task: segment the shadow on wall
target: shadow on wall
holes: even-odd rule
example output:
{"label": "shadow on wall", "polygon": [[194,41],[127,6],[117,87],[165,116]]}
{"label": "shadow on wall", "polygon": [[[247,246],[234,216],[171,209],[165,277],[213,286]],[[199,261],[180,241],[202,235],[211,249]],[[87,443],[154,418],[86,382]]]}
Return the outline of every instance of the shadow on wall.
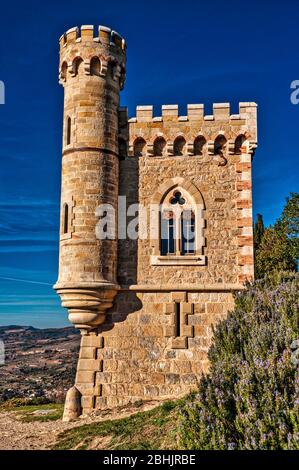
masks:
{"label": "shadow on wall", "polygon": [[139,298],[137,297],[135,292],[127,291],[123,291],[118,294],[114,302],[114,306],[106,312],[106,319],[104,323],[99,326],[98,333],[100,334],[104,332],[112,330],[114,327],[115,323],[120,323],[125,322],[128,316],[129,315],[138,311],[142,309],[143,305]]}
{"label": "shadow on wall", "polygon": [[[128,207],[134,204],[139,204],[139,158],[128,157],[128,130],[126,130],[126,140],[123,139],[119,146],[120,159],[119,166],[119,196],[126,196],[126,212]],[[137,283],[138,244],[137,233],[136,234],[136,240],[128,238],[118,240],[118,255],[117,278],[119,285],[126,287]],[[136,217],[138,213],[127,215],[127,224]],[[138,231],[138,226],[136,228]]]}
{"label": "shadow on wall", "polygon": [[[119,196],[126,196],[126,212],[129,206],[139,203],[139,158],[128,157],[128,142],[129,136],[128,132],[127,119],[126,124],[121,130],[121,139],[119,139]],[[120,286],[126,289],[131,285],[137,284],[138,256],[138,239],[132,239],[128,238],[118,240],[117,280]],[[129,314],[134,313],[142,309],[143,304],[133,291],[125,290],[116,295],[113,307],[107,311],[105,323],[100,326],[98,332],[101,333],[112,330],[115,323],[125,322]],[[137,213],[127,216],[127,224],[138,215]]]}

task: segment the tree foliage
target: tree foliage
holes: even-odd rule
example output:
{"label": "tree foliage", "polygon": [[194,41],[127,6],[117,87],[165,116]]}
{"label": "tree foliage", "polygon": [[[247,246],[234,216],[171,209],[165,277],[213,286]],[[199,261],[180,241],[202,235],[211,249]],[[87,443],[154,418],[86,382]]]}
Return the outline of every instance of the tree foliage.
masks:
{"label": "tree foliage", "polygon": [[275,224],[265,229],[263,225],[262,216],[258,214],[258,219],[254,228],[255,269],[255,276],[259,279],[272,272],[283,270],[296,271],[297,269],[299,254],[299,193],[291,193],[291,196],[288,198],[282,214]]}
{"label": "tree foliage", "polygon": [[261,214],[257,214],[257,220],[254,227],[254,248],[256,251],[259,247],[263,237],[265,230],[263,219],[263,217]]}

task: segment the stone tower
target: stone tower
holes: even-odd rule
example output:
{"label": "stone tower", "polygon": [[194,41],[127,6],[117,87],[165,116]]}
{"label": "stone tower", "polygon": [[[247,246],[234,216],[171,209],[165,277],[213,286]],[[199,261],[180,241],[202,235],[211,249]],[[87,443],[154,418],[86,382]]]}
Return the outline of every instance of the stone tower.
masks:
{"label": "stone tower", "polygon": [[68,308],[70,321],[84,333],[94,328],[103,322],[107,308],[111,307],[118,288],[116,280],[117,258],[117,240],[97,240],[96,235],[96,210],[99,204],[110,204],[117,210],[118,185],[119,179],[118,144],[119,127],[118,122],[119,94],[125,79],[125,42],[118,34],[105,27],[100,26],[95,36],[93,25],[69,29],[60,39],[60,82],[64,88],[64,118],[62,170],[61,213],[59,278],[55,287],[61,297],[63,306]]}
{"label": "stone tower", "polygon": [[[195,388],[202,373],[207,373],[209,366],[207,352],[211,343],[213,325],[224,318],[234,305],[233,293],[244,288],[244,282],[253,278],[252,177],[252,159],[257,143],[257,105],[252,102],[240,102],[238,114],[231,114],[228,102],[213,104],[213,114],[207,114],[202,104],[188,104],[186,115],[180,116],[177,105],[163,105],[161,116],[153,116],[153,106],[138,106],[135,117],[128,119],[127,110],[119,107],[119,93],[124,83],[125,69],[125,42],[118,34],[103,26],[95,36],[92,25],[68,30],[60,39],[60,81],[65,91],[64,112],[59,279],[55,287],[69,313],[70,320],[82,333],[75,387],[69,391],[67,410],[79,409],[70,403],[71,397],[80,395],[83,413],[138,401],[177,398]],[[115,219],[126,213],[129,227],[133,215],[132,204],[142,206],[144,212],[139,211],[139,226],[143,226],[143,235],[136,238],[127,233],[103,240],[96,237],[97,207],[104,203],[114,208]]]}

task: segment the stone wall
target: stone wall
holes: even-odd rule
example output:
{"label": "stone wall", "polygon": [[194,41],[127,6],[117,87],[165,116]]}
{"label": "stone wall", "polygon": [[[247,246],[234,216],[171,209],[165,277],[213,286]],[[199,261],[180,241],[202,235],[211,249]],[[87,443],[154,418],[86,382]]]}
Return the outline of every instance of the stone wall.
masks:
{"label": "stone wall", "polygon": [[[231,292],[141,292],[134,293],[126,291],[118,295],[113,310],[109,311],[106,322],[101,326],[97,333],[82,337],[76,384],[83,395],[84,412],[88,413],[94,408],[104,409],[141,400],[178,398],[195,388],[202,373],[206,373],[209,367],[207,353],[212,337],[212,325],[224,318],[228,310],[233,309],[233,297]],[[181,328],[180,337],[175,338],[175,320],[173,315],[176,302],[181,303]]]}

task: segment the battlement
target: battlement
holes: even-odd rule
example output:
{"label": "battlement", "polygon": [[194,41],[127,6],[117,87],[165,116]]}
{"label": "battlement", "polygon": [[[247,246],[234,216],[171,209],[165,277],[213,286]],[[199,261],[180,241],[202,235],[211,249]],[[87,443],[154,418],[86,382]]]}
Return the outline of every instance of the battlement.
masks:
{"label": "battlement", "polygon": [[[217,155],[220,151],[227,156],[236,153],[244,152],[253,154],[257,145],[257,104],[253,102],[239,102],[239,114],[230,114],[230,103],[213,103],[213,114],[205,114],[204,104],[187,104],[187,115],[179,115],[179,105],[163,105],[161,116],[153,116],[153,105],[137,106],[136,117],[128,119],[129,129],[129,155],[160,155],[161,151],[158,146],[163,146],[162,156],[185,155],[194,155],[206,153],[210,155]],[[124,117],[124,108],[121,113]],[[139,150],[142,145],[142,152]]]}
{"label": "battlement", "polygon": [[119,83],[121,90],[124,86],[125,78],[126,50],[125,40],[116,32],[104,26],[99,26],[96,32],[94,25],[84,25],[79,28],[75,27],[70,29],[60,37],[60,55],[59,78],[59,83],[63,85],[66,83],[68,77],[76,77],[80,66],[84,71],[85,75],[96,75],[103,78],[107,77],[107,72],[110,68],[109,76],[115,81]]}
{"label": "battlement", "polygon": [[102,25],[98,26],[98,30],[92,25],[84,25],[80,27],[74,27],[70,29],[60,37],[59,41],[60,45],[60,50],[70,44],[85,42],[89,43],[96,42],[106,45],[114,47],[123,51],[127,50],[126,49],[126,43],[120,34],[113,30],[109,28]]}
{"label": "battlement", "polygon": [[150,122],[177,121],[181,122],[188,121],[220,121],[227,120],[225,121],[238,120],[246,120],[250,117],[252,118],[256,112],[257,104],[253,102],[239,102],[239,114],[230,114],[230,103],[213,103],[213,115],[206,115],[204,111],[204,104],[187,104],[187,115],[183,116],[179,116],[178,111],[178,105],[162,105],[162,112],[161,116],[155,117],[153,115],[153,105],[141,106],[137,106],[136,111],[136,117],[129,118],[129,122],[135,123],[144,122]]}

